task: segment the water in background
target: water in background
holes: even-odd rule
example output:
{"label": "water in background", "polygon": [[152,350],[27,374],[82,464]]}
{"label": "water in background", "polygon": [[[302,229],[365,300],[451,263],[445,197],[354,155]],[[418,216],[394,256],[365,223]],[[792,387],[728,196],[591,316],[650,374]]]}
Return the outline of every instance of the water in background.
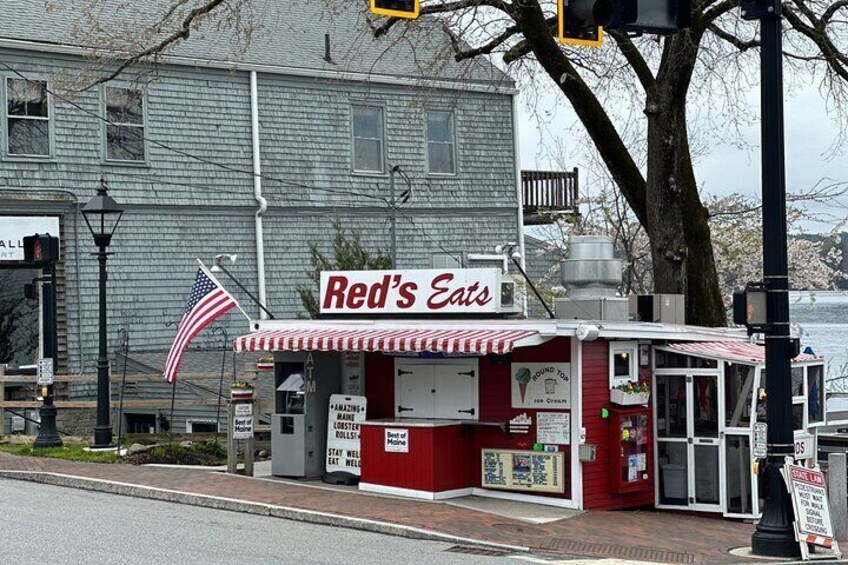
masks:
{"label": "water in background", "polygon": [[[848,375],[848,291],[792,291],[790,295],[790,316],[793,326],[798,325],[801,329],[802,349],[808,346],[817,354],[825,356],[827,367],[827,379],[831,380],[844,374]],[[844,387],[848,382],[842,382]]]}

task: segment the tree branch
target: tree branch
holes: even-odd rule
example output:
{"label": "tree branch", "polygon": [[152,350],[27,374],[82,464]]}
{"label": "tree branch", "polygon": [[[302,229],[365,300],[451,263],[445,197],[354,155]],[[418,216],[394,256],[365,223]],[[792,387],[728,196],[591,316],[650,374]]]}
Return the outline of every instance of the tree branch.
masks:
{"label": "tree branch", "polygon": [[633,69],[643,88],[647,92],[654,88],[655,84],[655,78],[649,66],[630,38],[626,34],[619,31],[612,31],[609,33],[614,39],[618,47],[629,64]]}
{"label": "tree branch", "polygon": [[[205,4],[190,11],[183,20],[179,28],[154,45],[122,60],[112,71],[85,85],[85,89],[107,82],[115,78],[128,68],[151,57],[158,55],[166,51],[171,46],[188,39],[191,33],[191,28],[200,18],[213,12],[221,5],[226,3],[226,0],[208,0]],[[168,11],[167,16],[172,15],[179,5],[175,5]]]}
{"label": "tree branch", "polygon": [[[447,13],[482,6],[488,6],[509,14],[511,6],[502,0],[455,0],[455,1],[439,4],[434,4],[420,7],[419,17],[430,14]],[[378,38],[388,33],[393,26],[399,22],[404,21],[408,21],[403,18],[389,17],[381,24],[373,28],[374,37]]]}
{"label": "tree branch", "polygon": [[735,47],[744,53],[746,51],[750,49],[760,47],[761,43],[759,40],[744,40],[719,27],[718,25],[711,23],[706,27],[717,36]]}

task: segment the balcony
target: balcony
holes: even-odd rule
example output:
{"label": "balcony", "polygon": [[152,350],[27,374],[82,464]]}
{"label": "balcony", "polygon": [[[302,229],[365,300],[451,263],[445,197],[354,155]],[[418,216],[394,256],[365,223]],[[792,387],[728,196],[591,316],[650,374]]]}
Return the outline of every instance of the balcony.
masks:
{"label": "balcony", "polygon": [[537,225],[549,223],[560,218],[573,218],[579,216],[579,211],[577,203],[578,193],[578,168],[571,171],[521,171],[524,225]]}

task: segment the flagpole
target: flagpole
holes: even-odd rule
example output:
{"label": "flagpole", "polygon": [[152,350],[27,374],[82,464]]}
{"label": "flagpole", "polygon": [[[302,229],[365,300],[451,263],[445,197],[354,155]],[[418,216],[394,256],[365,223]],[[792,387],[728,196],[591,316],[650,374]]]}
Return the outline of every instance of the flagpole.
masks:
{"label": "flagpole", "polygon": [[172,384],[172,392],[170,414],[169,437],[169,444],[173,444],[174,418],[175,401],[176,389],[176,377]]}
{"label": "flagpole", "polygon": [[[228,295],[232,298],[230,294],[217,279],[211,272],[202,262],[199,258],[196,259],[204,273],[219,287]],[[251,317],[245,312],[238,302],[233,297],[233,301],[236,306],[246,318],[248,322],[252,321]],[[248,292],[249,296],[251,294]],[[247,292],[245,288],[244,290]]]}

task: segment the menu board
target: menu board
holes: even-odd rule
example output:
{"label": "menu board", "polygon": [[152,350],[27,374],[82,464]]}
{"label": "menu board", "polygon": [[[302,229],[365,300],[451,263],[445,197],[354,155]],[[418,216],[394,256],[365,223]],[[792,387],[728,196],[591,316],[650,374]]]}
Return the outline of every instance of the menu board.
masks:
{"label": "menu board", "polygon": [[483,449],[481,458],[482,462],[482,487],[488,488],[528,492],[564,493],[565,489],[564,478],[564,454],[560,452],[547,452]]}
{"label": "menu board", "polygon": [[570,444],[570,417],[569,413],[554,412],[537,412],[537,443],[548,444]]}

